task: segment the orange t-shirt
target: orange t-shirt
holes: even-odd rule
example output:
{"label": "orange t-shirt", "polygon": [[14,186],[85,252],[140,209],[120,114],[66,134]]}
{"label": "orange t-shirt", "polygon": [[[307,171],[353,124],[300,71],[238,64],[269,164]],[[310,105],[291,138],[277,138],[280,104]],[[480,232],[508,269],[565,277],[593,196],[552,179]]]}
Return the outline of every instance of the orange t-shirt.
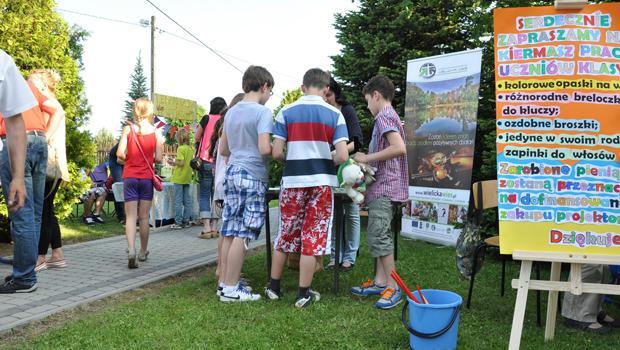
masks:
{"label": "orange t-shirt", "polygon": [[[25,125],[27,131],[45,131],[47,127],[47,121],[43,112],[42,109],[50,115],[56,112],[52,109],[42,105],[48,99],[39,92],[37,88],[28,80],[28,85],[33,93],[39,105],[23,112],[22,115]],[[5,136],[6,132],[5,128],[4,117],[0,113],[0,136]]]}

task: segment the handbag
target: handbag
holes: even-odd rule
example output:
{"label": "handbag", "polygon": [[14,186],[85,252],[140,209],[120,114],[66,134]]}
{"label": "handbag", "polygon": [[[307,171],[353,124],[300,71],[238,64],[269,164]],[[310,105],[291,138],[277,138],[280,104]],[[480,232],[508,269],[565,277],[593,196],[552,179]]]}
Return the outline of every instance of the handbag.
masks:
{"label": "handbag", "polygon": [[155,173],[152,166],[150,165],[148,161],[137,138],[137,134],[135,132],[133,128],[133,125],[130,125],[130,129],[133,136],[134,141],[143,157],[151,173],[152,177],[153,186],[156,191],[161,192],[164,188],[162,179],[157,175]]}
{"label": "handbag", "polygon": [[[204,164],[204,160],[199,157],[199,154],[201,149],[202,143],[206,134],[205,131],[207,130],[203,130],[203,134],[195,153],[194,157],[190,162],[190,167],[195,170],[198,171],[202,170],[203,164]],[[207,114],[206,119],[205,128],[208,124],[209,118]]]}
{"label": "handbag", "polygon": [[[476,257],[475,253],[477,249],[482,243],[481,231],[480,227],[482,220],[482,213],[483,209],[482,200],[482,184],[479,182],[477,191],[478,205],[477,209],[473,205],[473,192],[471,195],[467,221],[466,221],[461,233],[458,238],[456,245],[456,265],[459,272],[465,279],[470,279],[472,275],[478,272],[482,266],[483,260],[483,255]],[[475,263],[476,271],[474,271],[474,260],[477,259]]]}
{"label": "handbag", "polygon": [[59,164],[58,163],[58,156],[57,151],[55,146],[51,144],[48,144],[47,170],[46,171],[46,181],[53,181],[61,178],[62,176]]}

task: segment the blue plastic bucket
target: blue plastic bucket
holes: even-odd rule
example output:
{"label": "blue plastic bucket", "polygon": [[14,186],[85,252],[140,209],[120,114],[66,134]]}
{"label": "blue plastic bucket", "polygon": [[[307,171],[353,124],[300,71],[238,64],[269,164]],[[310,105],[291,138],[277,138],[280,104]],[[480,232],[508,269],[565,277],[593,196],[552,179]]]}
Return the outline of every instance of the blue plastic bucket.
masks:
{"label": "blue plastic bucket", "polygon": [[[462,297],[455,293],[449,291],[437,290],[423,290],[422,292],[429,304],[417,304],[407,297],[407,303],[403,306],[402,317],[403,324],[410,334],[410,347],[415,350],[449,350],[456,349],[458,332],[458,328],[460,317],[460,307],[462,303]],[[421,301],[418,291],[412,292],[416,298]],[[407,309],[409,312],[409,321],[407,321]]]}

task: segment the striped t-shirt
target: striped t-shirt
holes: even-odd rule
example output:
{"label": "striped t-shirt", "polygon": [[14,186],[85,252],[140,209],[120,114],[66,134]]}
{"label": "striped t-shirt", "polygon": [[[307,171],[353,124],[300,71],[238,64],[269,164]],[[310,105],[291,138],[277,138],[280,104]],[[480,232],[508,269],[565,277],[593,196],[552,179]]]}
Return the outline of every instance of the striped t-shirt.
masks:
{"label": "striped t-shirt", "polygon": [[345,119],[338,109],[326,103],[322,97],[314,95],[304,95],[297,101],[281,109],[276,118],[273,136],[287,142],[287,150],[285,166],[282,181],[282,188],[299,188],[321,186],[338,186],[336,174],[337,170],[332,158],[330,146],[343,141],[348,142],[348,134]]}

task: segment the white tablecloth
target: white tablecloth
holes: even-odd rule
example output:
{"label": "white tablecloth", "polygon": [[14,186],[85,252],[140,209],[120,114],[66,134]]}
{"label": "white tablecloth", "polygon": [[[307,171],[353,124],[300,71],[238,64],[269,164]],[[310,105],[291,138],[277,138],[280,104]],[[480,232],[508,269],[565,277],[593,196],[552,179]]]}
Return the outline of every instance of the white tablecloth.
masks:
{"label": "white tablecloth", "polygon": [[[175,207],[174,184],[168,182],[164,182],[164,188],[162,192],[155,191],[150,214],[150,221],[152,226],[163,225],[164,220],[170,220],[174,219],[175,213]],[[199,218],[198,184],[190,184],[190,193],[192,206],[191,217],[193,221]],[[124,185],[121,181],[113,184],[112,188],[115,199],[120,202],[124,202]]]}

